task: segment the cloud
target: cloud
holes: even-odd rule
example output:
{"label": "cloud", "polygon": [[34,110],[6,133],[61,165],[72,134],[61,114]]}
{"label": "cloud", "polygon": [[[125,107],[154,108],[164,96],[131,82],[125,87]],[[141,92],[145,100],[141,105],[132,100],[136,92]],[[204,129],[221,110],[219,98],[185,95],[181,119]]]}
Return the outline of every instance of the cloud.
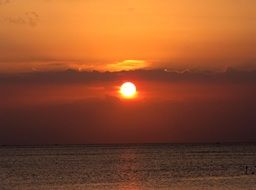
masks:
{"label": "cloud", "polygon": [[[151,81],[169,83],[186,82],[190,83],[207,84],[252,84],[256,83],[256,71],[242,71],[230,68],[228,68],[225,72],[221,72],[187,71],[183,72],[169,71],[157,69],[153,70],[143,70],[125,71],[109,72],[87,71],[79,71],[76,69],[70,69],[70,67],[65,64],[61,62],[55,62],[51,70],[44,69],[44,65],[38,65],[38,67],[35,67],[34,72],[27,73],[13,74],[0,74],[0,84],[10,83],[19,84],[42,84],[59,83],[63,84],[80,83],[95,82],[116,81],[122,81],[123,79],[127,79],[141,81]],[[64,71],[59,71],[61,67]]]}
{"label": "cloud", "polygon": [[1,21],[5,23],[13,24],[24,25],[28,25],[34,27],[37,25],[40,19],[39,20],[39,15],[34,11],[28,11],[30,12],[26,12],[24,15],[18,16],[10,16],[2,17]]}
{"label": "cloud", "polygon": [[39,15],[34,11],[29,11],[31,12],[27,12],[25,13],[27,22],[30,26],[36,26],[38,23],[39,19]]}
{"label": "cloud", "polygon": [[10,0],[0,0],[0,5],[3,5],[8,4],[12,1]]}
{"label": "cloud", "polygon": [[126,71],[131,70],[142,69],[147,67],[148,65],[148,63],[146,61],[142,60],[124,60],[124,61],[113,64],[109,64],[106,66],[106,70],[115,71],[120,71],[124,70]]}

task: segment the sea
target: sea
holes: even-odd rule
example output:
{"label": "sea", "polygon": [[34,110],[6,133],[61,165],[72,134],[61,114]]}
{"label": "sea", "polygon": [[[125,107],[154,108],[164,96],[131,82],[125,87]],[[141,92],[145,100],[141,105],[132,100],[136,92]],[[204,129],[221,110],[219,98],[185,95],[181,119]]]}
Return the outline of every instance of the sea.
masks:
{"label": "sea", "polygon": [[30,146],[0,146],[0,190],[88,190],[147,190],[156,189],[165,190],[169,189],[174,190],[198,190],[202,189],[219,190],[238,190],[242,189],[251,190],[256,190],[256,144],[242,143],[244,144],[233,143],[225,144],[218,143],[214,144],[150,144],[106,145],[64,145]]}

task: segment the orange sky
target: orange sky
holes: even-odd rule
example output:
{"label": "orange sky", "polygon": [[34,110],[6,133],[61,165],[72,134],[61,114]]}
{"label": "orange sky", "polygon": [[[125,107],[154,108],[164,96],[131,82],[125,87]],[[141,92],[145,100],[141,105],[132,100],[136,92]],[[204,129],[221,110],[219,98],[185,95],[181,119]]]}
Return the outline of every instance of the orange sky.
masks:
{"label": "orange sky", "polygon": [[126,1],[112,0],[88,0],[84,1],[76,0],[36,0],[11,0],[7,1],[0,1],[0,72],[13,72],[43,70],[60,70],[71,68],[82,70],[108,70],[113,71],[143,68],[173,68],[177,69],[195,68],[222,69],[229,66],[238,67],[254,67],[256,58],[256,0],[164,0],[160,1],[154,0],[130,0]]}

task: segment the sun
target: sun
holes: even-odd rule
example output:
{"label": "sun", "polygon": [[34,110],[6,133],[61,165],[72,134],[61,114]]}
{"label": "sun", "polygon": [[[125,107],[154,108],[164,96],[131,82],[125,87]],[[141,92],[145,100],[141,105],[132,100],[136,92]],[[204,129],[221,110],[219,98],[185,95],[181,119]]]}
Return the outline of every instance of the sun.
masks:
{"label": "sun", "polygon": [[120,88],[120,94],[125,98],[134,98],[137,92],[136,86],[131,82],[126,82],[122,84]]}

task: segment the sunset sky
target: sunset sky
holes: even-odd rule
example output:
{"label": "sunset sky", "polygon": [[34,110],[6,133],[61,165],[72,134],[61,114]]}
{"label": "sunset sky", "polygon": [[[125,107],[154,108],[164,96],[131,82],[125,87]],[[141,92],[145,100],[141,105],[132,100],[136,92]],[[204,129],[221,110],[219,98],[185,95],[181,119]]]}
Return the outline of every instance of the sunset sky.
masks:
{"label": "sunset sky", "polygon": [[255,10],[256,4],[254,0],[160,0],[129,0],[125,1],[113,0],[36,0],[0,0],[0,72],[14,72],[42,70],[64,70],[68,68],[80,70],[104,70],[114,71],[126,69],[150,68],[193,69],[212,69],[223,70],[230,66],[246,68],[246,69],[255,68],[256,52],[256,14]]}
{"label": "sunset sky", "polygon": [[[158,143],[173,142],[256,142],[256,19],[256,0],[130,0],[124,1],[114,0],[0,0],[0,144],[68,144],[91,143]],[[138,90],[135,95],[128,98],[120,93],[120,86],[125,82],[133,82]]]}

